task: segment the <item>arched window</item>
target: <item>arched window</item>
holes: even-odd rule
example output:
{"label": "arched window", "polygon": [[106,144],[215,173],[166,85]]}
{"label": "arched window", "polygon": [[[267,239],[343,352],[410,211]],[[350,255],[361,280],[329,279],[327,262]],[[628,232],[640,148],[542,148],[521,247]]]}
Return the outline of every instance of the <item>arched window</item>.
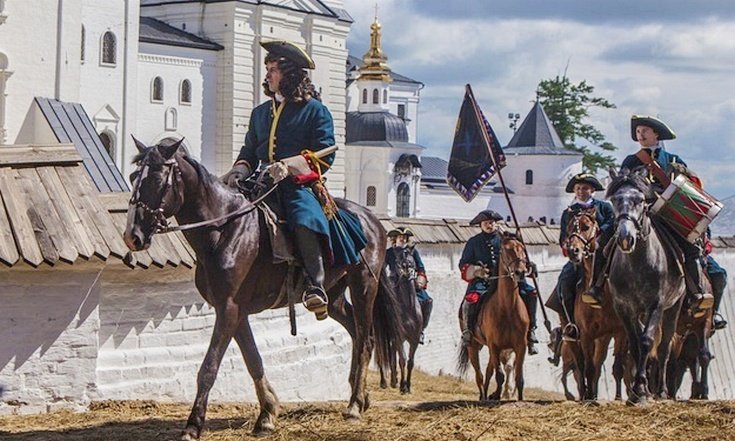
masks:
{"label": "arched window", "polygon": [[166,131],[173,131],[177,130],[177,112],[175,108],[171,107],[166,110],[165,115],[165,127],[164,125]]}
{"label": "arched window", "polygon": [[373,92],[372,103],[375,104],[379,104],[379,93],[378,89],[374,89]]}
{"label": "arched window", "polygon": [[533,185],[533,171],[531,170],[526,170],[525,176],[526,178],[526,185]]}
{"label": "arched window", "polygon": [[367,104],[368,100],[368,93],[367,89],[363,89],[362,94],[362,100],[363,104]]}
{"label": "arched window", "polygon": [[180,102],[183,104],[191,104],[191,97],[192,93],[191,88],[191,82],[188,80],[183,80],[181,84],[180,93]]}
{"label": "arched window", "polygon": [[376,206],[376,200],[377,196],[376,187],[374,186],[369,186],[367,187],[366,196],[366,205],[370,207],[372,207]]}
{"label": "arched window", "polygon": [[114,135],[106,131],[99,134],[100,139],[105,149],[114,162],[115,155]]}
{"label": "arched window", "polygon": [[81,62],[85,61],[86,52],[85,54],[85,49],[86,33],[85,28],[82,24],[81,31],[81,45],[80,50],[81,50],[80,54],[80,58]]}
{"label": "arched window", "polygon": [[164,89],[163,81],[161,77],[155,77],[152,83],[151,100],[155,102],[163,102],[163,87]]}
{"label": "arched window", "polygon": [[384,91],[383,89],[383,104],[386,104],[388,99],[388,92],[386,88]]}
{"label": "arched window", "polygon": [[396,217],[410,217],[410,189],[408,183],[403,182],[398,186],[397,192],[397,196]]}
{"label": "arched window", "polygon": [[116,37],[112,32],[108,31],[103,35],[102,48],[102,63],[112,65],[116,64]]}

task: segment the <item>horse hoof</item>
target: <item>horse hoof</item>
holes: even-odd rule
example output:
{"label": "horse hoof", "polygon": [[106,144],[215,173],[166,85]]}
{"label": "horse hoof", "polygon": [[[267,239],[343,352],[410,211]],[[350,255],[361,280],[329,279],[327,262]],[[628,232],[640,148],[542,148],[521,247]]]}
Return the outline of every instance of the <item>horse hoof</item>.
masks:
{"label": "horse hoof", "polygon": [[361,420],[361,415],[358,409],[356,404],[353,404],[343,411],[342,414],[344,420],[350,422],[357,422]]}
{"label": "horse hoof", "polygon": [[258,437],[263,437],[272,434],[275,429],[275,427],[266,427],[262,426],[264,427],[255,427],[252,432],[251,432],[253,436]]}
{"label": "horse hoof", "polygon": [[186,428],[185,428],[180,437],[180,441],[195,441],[199,439],[198,432],[196,428],[192,427],[188,427]]}

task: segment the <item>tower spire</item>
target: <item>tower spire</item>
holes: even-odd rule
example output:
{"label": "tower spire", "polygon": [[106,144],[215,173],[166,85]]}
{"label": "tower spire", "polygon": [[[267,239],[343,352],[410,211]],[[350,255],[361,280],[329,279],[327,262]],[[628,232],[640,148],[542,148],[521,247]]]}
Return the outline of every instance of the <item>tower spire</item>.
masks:
{"label": "tower spire", "polygon": [[381,45],[381,26],[378,20],[378,7],[376,3],[375,10],[375,16],[374,21],[371,26],[370,47],[363,57],[363,63],[360,69],[360,79],[378,80],[387,82],[391,82],[390,69],[387,63],[387,56],[383,53]]}

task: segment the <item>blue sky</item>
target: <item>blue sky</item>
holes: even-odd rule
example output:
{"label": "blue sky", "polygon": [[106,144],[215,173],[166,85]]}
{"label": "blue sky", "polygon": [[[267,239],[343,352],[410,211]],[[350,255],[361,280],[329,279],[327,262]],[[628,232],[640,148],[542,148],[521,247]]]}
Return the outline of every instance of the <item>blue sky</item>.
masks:
{"label": "blue sky", "polygon": [[668,123],[679,137],[667,144],[667,149],[678,154],[704,179],[707,190],[721,198],[735,194],[735,5],[732,0],[619,0],[612,2],[581,0],[517,0],[513,1],[477,0],[448,1],[444,0],[345,0],[345,7],[355,20],[347,43],[352,56],[362,57],[369,45],[369,29],[377,2],[379,19],[383,27],[383,46],[393,70],[424,83],[418,119],[418,142],[428,148],[426,155],[448,157],[455,122],[463,95],[464,84],[470,83],[482,108],[503,144],[507,143],[512,135],[507,119],[508,112],[520,113],[524,117],[531,107],[535,89],[540,80],[566,73],[573,82],[584,80],[596,87],[595,94],[617,104],[617,109],[592,111],[590,122],[620,149],[614,154],[619,160],[636,149],[637,144],[629,137],[629,119],[632,114],[656,115]]}

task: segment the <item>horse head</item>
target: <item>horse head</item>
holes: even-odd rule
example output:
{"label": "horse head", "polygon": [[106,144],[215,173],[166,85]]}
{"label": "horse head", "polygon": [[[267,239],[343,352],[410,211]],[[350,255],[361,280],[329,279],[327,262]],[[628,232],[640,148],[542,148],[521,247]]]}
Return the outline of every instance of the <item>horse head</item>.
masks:
{"label": "horse head", "polygon": [[184,189],[181,183],[181,172],[176,157],[183,139],[173,143],[169,143],[164,141],[154,146],[150,147],[133,138],[140,153],[133,159],[136,169],[130,176],[132,191],[127,213],[127,222],[123,240],[131,251],[145,250],[149,247],[154,234],[167,226],[167,218],[176,214],[184,203]]}
{"label": "horse head", "polygon": [[616,218],[615,235],[617,245],[623,253],[633,253],[638,240],[645,240],[651,228],[648,213],[650,206],[656,200],[656,195],[647,179],[648,172],[645,167],[638,167],[632,170],[622,169],[619,174],[611,173],[612,181],[607,191],[607,197],[611,200]]}
{"label": "horse head", "polygon": [[415,280],[417,275],[416,270],[416,264],[413,257],[413,246],[409,245],[402,247],[391,247],[390,252],[394,253],[394,258],[395,268],[391,268],[393,274],[398,278],[404,278],[408,280]]}
{"label": "horse head", "polygon": [[527,275],[531,267],[528,261],[526,250],[524,245],[515,234],[505,232],[501,242],[500,259],[501,271],[504,269],[507,275],[515,282]]}
{"label": "horse head", "polygon": [[578,264],[582,263],[585,259],[593,256],[596,249],[596,238],[599,231],[599,227],[596,220],[596,207],[576,211],[567,226],[566,234],[566,247],[569,259],[573,263]]}

